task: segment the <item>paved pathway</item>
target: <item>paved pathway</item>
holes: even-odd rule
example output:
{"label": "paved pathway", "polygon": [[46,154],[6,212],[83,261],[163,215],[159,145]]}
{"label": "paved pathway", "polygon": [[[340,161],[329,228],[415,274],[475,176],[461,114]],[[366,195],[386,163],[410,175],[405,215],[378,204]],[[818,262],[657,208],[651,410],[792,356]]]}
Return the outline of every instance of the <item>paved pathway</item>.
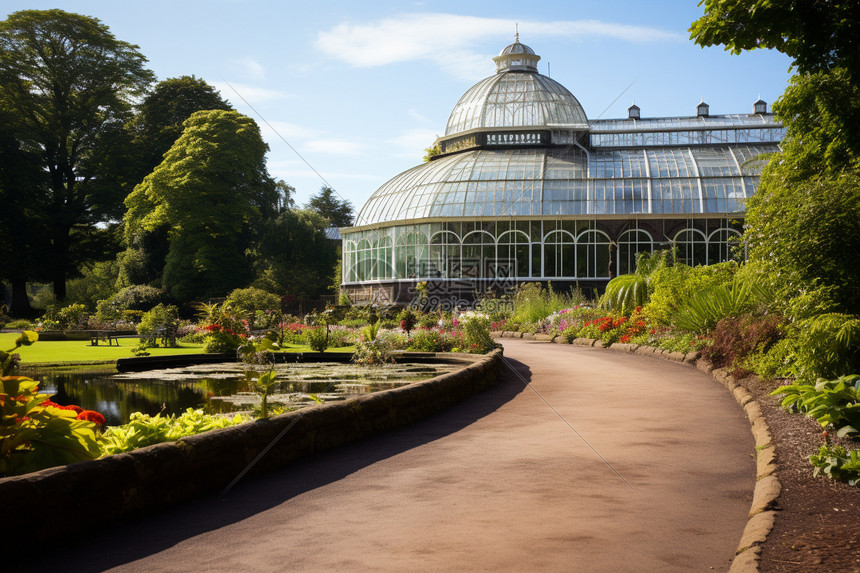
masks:
{"label": "paved pathway", "polygon": [[507,368],[499,386],[420,423],[319,456],[279,472],[242,482],[224,498],[202,500],[92,537],[91,544],[65,552],[52,563],[32,564],[33,570],[201,571],[438,571],[656,571],[727,570],[744,527],[754,484],[753,442],[746,419],[729,394],[705,373],[674,363],[596,349],[504,339]]}

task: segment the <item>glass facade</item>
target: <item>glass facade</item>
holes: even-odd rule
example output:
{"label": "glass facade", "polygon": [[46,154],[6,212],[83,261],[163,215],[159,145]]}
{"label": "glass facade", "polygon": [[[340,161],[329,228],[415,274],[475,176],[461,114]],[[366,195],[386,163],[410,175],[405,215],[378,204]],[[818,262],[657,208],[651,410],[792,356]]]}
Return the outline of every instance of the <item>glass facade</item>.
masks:
{"label": "glass facade", "polygon": [[355,227],[342,230],[344,285],[419,280],[486,281],[503,277],[524,280],[605,281],[616,275],[633,272],[638,254],[675,244],[681,259],[691,265],[710,264],[745,256],[740,234],[747,200],[756,190],[761,170],[771,154],[778,152],[785,129],[769,114],[605,120],[589,121],[576,98],[559,83],[536,72],[538,56],[528,47],[516,42],[494,58],[498,73],[475,84],[454,107],[441,142],[442,155],[391,178],[370,197],[356,218]]}

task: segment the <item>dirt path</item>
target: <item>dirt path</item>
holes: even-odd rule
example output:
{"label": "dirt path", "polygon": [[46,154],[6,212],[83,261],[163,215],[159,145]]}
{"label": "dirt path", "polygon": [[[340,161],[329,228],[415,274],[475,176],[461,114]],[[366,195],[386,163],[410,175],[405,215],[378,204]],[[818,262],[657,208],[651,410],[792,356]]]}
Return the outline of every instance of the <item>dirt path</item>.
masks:
{"label": "dirt path", "polygon": [[285,470],[242,482],[224,498],[203,500],[94,536],[88,545],[64,551],[50,563],[29,563],[28,570],[205,571],[459,570],[464,571],[658,571],[727,570],[746,522],[754,483],[753,442],[747,420],[730,395],[706,374],[678,364],[586,348],[505,339],[504,346],[509,366],[497,387],[421,423],[322,455]]}

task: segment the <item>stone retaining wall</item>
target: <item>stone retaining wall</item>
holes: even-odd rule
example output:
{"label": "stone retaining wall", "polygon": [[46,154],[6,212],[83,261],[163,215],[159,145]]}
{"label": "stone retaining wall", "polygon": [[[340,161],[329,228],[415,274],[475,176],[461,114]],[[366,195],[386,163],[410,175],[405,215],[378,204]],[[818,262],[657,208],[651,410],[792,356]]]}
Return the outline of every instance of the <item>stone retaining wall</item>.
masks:
{"label": "stone retaining wall", "polygon": [[147,447],[132,452],[40,471],[25,475],[0,479],[0,512],[15,531],[26,532],[27,539],[38,539],[40,543],[87,532],[125,518],[152,512],[201,494],[221,491],[249,465],[270,444],[275,443],[249,473],[256,473],[284,466],[297,459],[418,421],[481,391],[496,383],[502,364],[502,350],[498,349],[485,356],[443,354],[447,358],[455,358],[469,364],[460,370],[406,386],[284,414],[271,418]]}

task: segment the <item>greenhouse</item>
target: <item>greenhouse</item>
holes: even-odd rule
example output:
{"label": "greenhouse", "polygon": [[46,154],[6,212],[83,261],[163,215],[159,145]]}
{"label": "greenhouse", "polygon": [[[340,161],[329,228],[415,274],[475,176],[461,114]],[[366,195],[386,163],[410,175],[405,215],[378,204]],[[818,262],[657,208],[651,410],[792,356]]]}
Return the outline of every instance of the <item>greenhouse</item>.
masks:
{"label": "greenhouse", "polygon": [[394,177],[372,194],[357,216],[355,226],[343,229],[343,289],[357,302],[409,302],[418,282],[426,282],[442,302],[470,300],[488,290],[503,290],[524,281],[550,282],[562,288],[575,284],[585,289],[600,289],[614,276],[634,271],[637,253],[675,245],[681,260],[691,265],[712,264],[743,255],[741,236],[746,199],[756,191],[765,154],[776,152],[785,132],[761,100],[754,103],[752,113],[711,116],[707,104],[700,102],[693,117],[642,118],[639,106],[630,106],[627,119],[589,121],[579,101],[562,85],[537,71],[538,54],[517,40],[494,58],[498,72],[472,86],[454,107],[443,135],[435,144],[438,155]]}

